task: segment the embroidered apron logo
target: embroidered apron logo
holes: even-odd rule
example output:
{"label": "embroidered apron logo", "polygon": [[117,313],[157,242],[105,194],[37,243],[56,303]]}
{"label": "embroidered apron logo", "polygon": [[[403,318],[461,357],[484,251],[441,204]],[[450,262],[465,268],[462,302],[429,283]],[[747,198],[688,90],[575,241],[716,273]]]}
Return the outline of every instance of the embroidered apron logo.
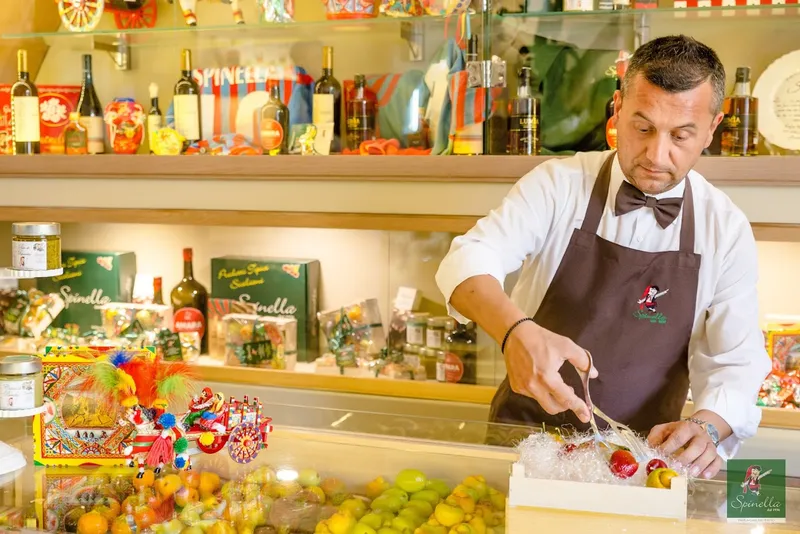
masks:
{"label": "embroidered apron logo", "polygon": [[659,287],[655,285],[650,285],[645,290],[641,297],[637,302],[639,306],[638,310],[634,313],[634,317],[641,320],[649,320],[651,323],[666,324],[667,318],[664,314],[657,311],[657,299],[666,294],[669,290],[660,291]]}

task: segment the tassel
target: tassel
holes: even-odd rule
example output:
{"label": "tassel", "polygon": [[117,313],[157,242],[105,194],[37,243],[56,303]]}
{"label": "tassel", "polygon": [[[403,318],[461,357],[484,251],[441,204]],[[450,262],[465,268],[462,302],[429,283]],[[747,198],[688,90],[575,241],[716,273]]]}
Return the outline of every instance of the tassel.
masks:
{"label": "tassel", "polygon": [[159,463],[170,464],[173,462],[174,454],[172,439],[171,437],[158,436],[153,443],[146,457],[146,463],[148,466],[155,467],[159,465]]}

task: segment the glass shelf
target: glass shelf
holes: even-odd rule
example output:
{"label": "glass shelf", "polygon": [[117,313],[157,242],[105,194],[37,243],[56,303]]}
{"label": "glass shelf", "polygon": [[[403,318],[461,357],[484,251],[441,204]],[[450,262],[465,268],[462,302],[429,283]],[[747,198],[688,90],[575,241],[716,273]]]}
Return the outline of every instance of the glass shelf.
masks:
{"label": "glass shelf", "polygon": [[[0,35],[2,40],[20,40],[43,39],[53,45],[82,49],[91,49],[96,43],[115,44],[123,41],[134,47],[160,46],[172,42],[198,48],[212,48],[220,45],[233,46],[237,43],[245,45],[284,42],[312,41],[330,38],[333,33],[337,39],[362,39],[385,33],[399,34],[404,25],[413,24],[421,26],[423,30],[440,28],[455,34],[458,22],[456,17],[425,16],[401,18],[382,16],[371,19],[337,20],[319,20],[287,23],[235,24],[204,25],[191,27],[184,25],[166,26],[150,28],[124,29],[105,27],[89,32],[70,32],[62,27],[57,31],[46,32],[8,33]],[[479,16],[472,14],[470,24],[479,24]]]}
{"label": "glass shelf", "polygon": [[493,15],[497,19],[545,19],[582,20],[596,22],[614,21],[629,22],[643,16],[656,19],[663,18],[668,19],[683,18],[692,19],[696,18],[721,17],[784,16],[800,16],[800,4],[775,4],[771,5],[750,5],[686,8],[661,8],[617,10],[569,11],[570,12],[554,11],[528,12],[509,12]]}

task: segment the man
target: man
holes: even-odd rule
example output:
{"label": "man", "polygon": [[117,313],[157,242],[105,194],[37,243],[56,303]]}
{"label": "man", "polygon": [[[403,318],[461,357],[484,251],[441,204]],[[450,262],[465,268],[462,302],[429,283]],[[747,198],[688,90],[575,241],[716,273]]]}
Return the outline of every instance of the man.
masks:
{"label": "man", "polygon": [[[725,90],[725,72],[716,54],[708,47],[684,35],[656,39],[640,47],[631,59],[620,90],[614,97],[618,152],[581,153],[569,158],[548,160],[520,179],[501,204],[464,236],[456,237],[436,276],[454,318],[473,320],[500,344],[509,373],[493,399],[490,419],[497,422],[562,425],[588,429],[589,412],[576,368],[590,373],[591,401],[611,417],[646,435],[651,444],[690,468],[691,476],[713,477],[721,468],[723,459],[735,455],[742,440],[755,435],[761,416],[755,403],[760,386],[770,367],[757,312],[757,251],[752,231],[743,213],[723,194],[692,169],[724,115],[720,112]],[[502,289],[505,276],[523,267],[510,299]],[[691,418],[680,420],[690,386],[696,411]]]}

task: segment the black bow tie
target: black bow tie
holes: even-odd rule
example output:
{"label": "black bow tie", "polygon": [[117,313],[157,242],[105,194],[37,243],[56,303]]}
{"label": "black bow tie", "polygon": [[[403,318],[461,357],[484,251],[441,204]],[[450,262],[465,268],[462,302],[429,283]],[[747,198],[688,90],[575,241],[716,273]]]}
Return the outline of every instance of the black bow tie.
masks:
{"label": "black bow tie", "polygon": [[647,196],[627,181],[624,180],[616,196],[615,211],[615,215],[621,215],[633,211],[642,207],[648,207],[653,209],[656,220],[661,227],[665,228],[671,224],[680,212],[683,198],[679,197],[659,199],[653,197]]}

